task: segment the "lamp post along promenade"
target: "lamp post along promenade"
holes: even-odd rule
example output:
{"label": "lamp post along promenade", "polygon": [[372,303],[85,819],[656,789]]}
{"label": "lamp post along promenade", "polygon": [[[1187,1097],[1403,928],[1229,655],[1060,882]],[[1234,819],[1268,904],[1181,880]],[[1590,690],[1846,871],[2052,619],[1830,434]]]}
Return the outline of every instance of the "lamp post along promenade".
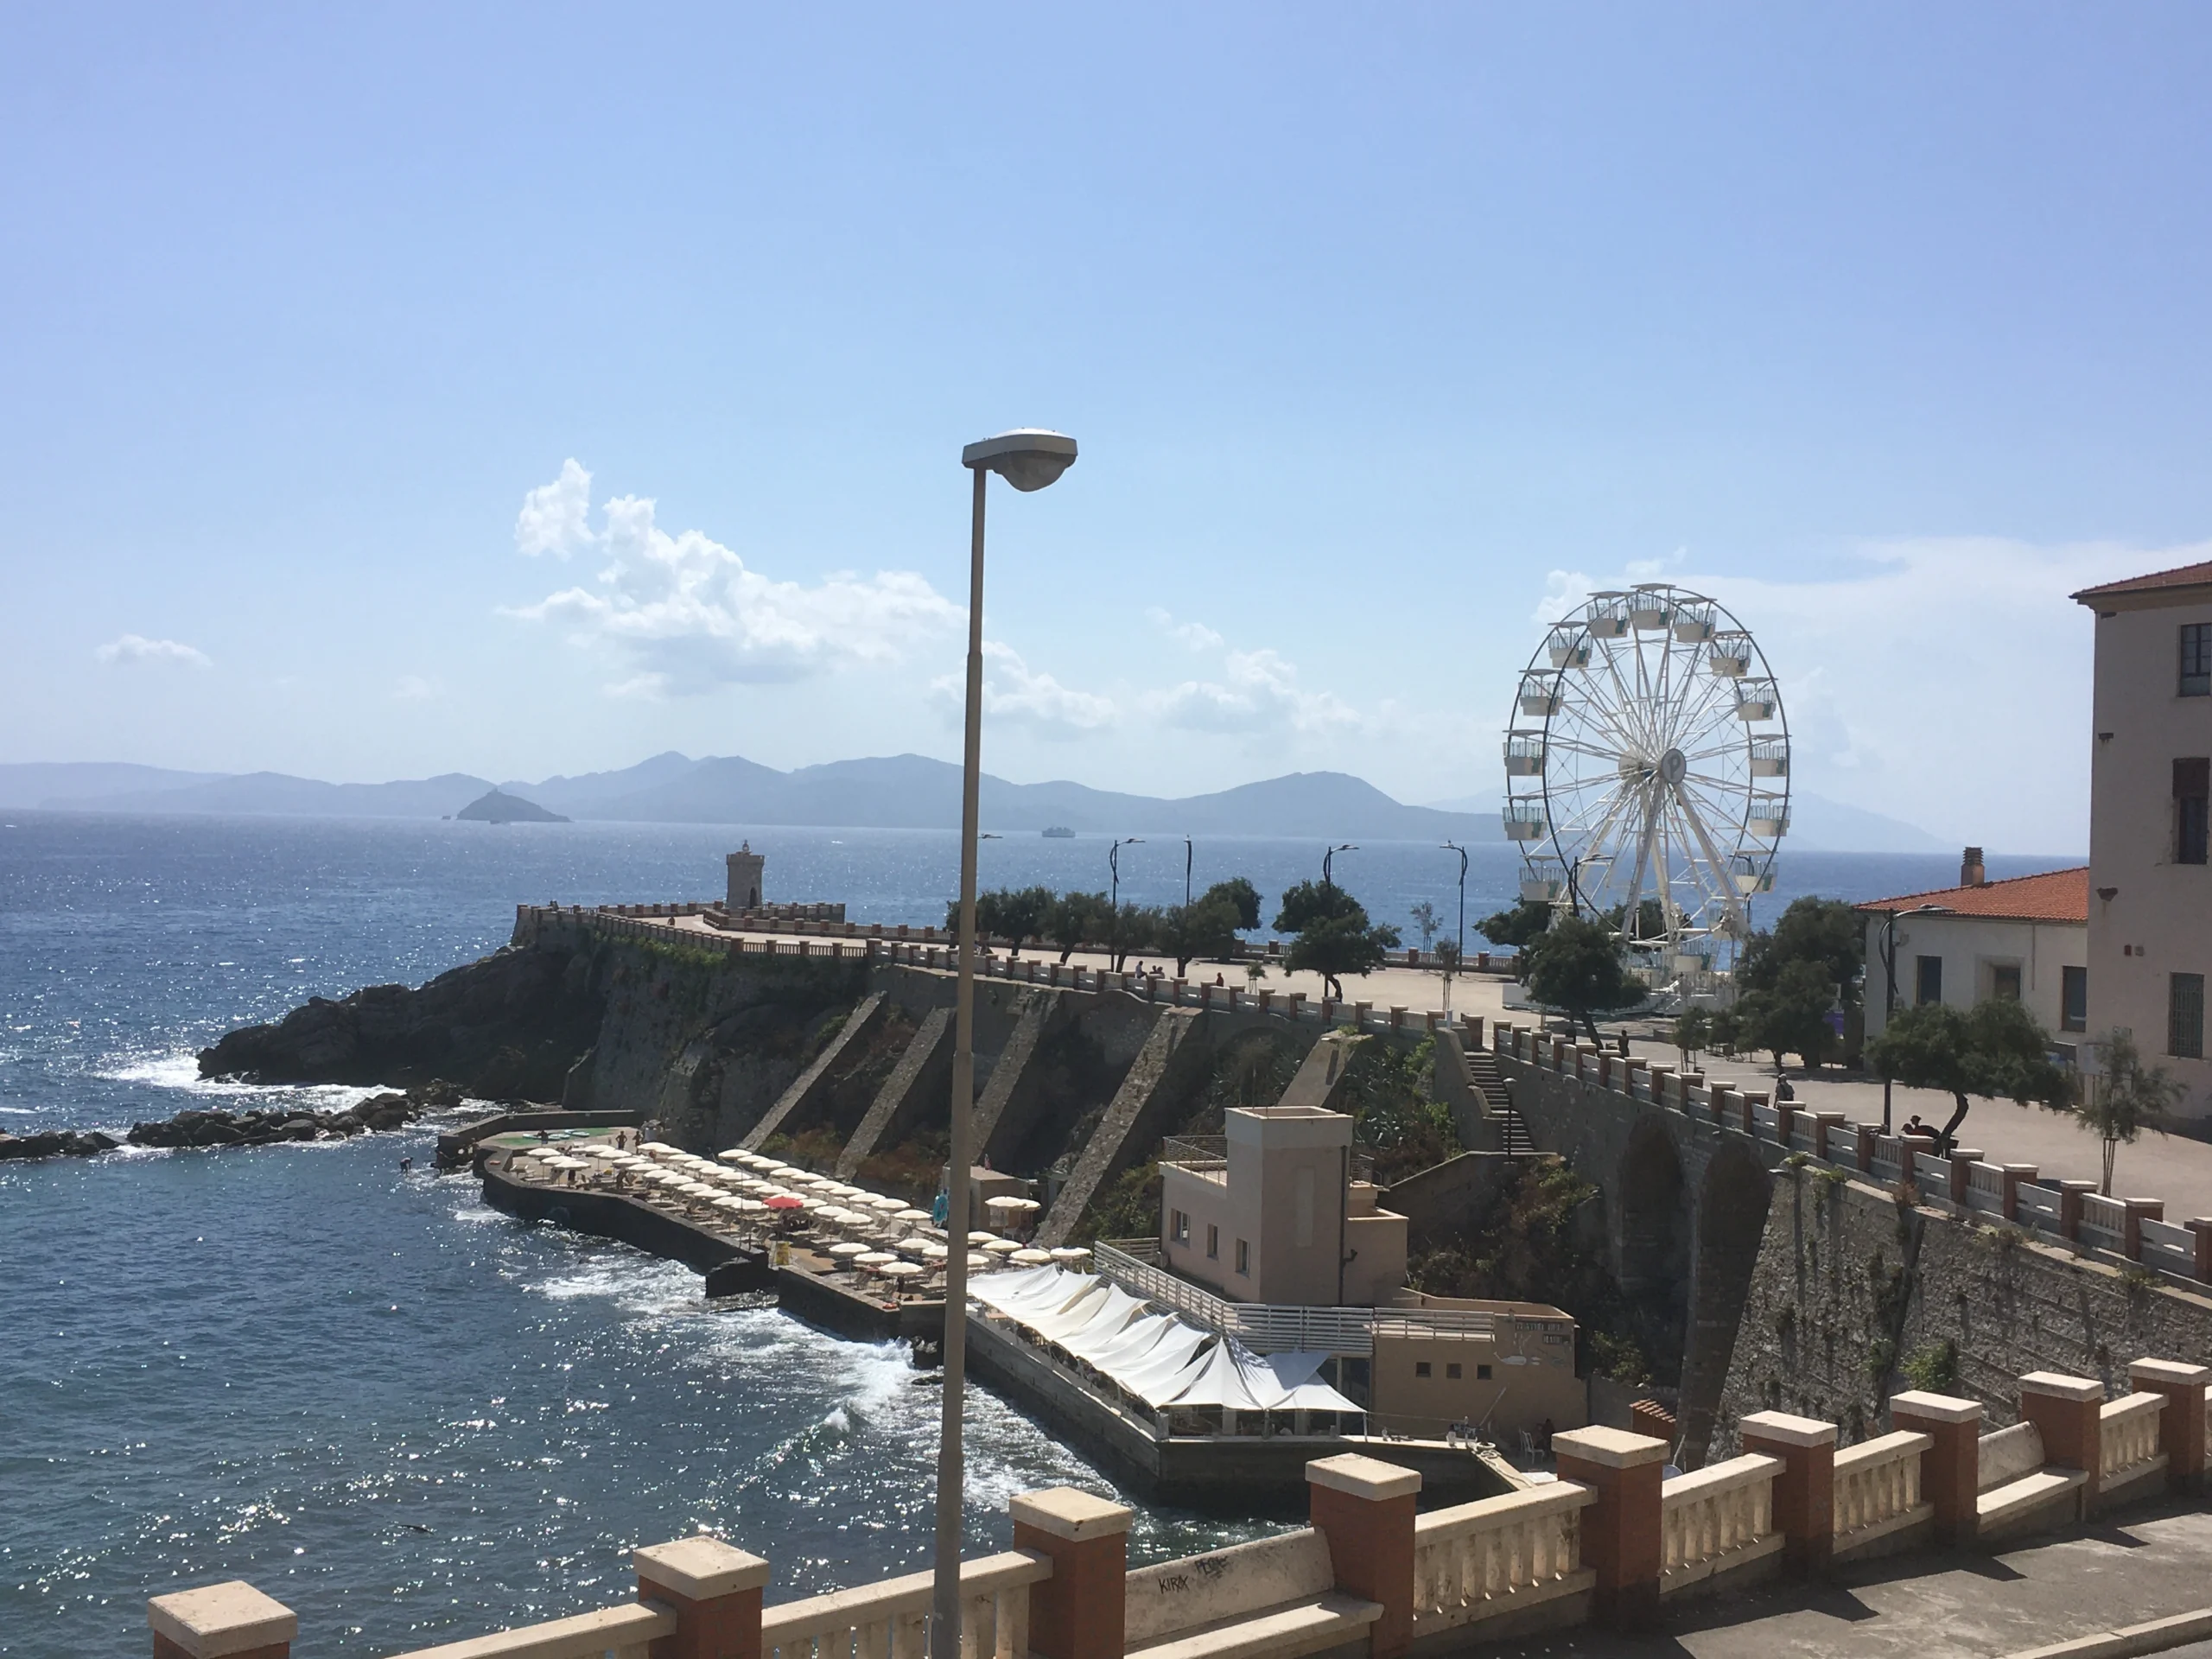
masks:
{"label": "lamp post along promenade", "polygon": [[[994,471],[1020,493],[1033,492],[1054,482],[1076,459],[1077,444],[1064,434],[1020,429],[965,446],[961,461],[972,473],[971,558],[966,679],[955,1048],[952,1069],[947,1201],[947,1237],[957,1241],[969,1230],[976,911],[982,686],[982,618],[987,481]],[[946,1256],[943,1348],[943,1410],[936,1499],[931,1659],[962,1659],[960,1573],[964,1500],[963,1416],[966,1250],[953,1247]]]}

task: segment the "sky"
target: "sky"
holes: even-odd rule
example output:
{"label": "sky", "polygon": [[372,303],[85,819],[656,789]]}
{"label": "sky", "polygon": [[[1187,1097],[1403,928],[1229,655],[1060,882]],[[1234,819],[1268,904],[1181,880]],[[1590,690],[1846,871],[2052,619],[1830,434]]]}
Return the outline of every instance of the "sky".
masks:
{"label": "sky", "polygon": [[1001,776],[1177,795],[1300,769],[1349,770],[1408,801],[1494,797],[1516,675],[1560,610],[1589,587],[1665,579],[1718,596],[1755,632],[1783,689],[1799,787],[2008,852],[2086,845],[2090,622],[2070,590],[2212,556],[2209,13],[2188,6],[1313,6],[1275,3],[960,15],[915,7],[17,7],[0,26],[1,760],[116,760],[365,780],[460,770],[505,779],[620,766],[670,747],[787,766],[908,750],[957,760],[969,501],[961,444],[1020,424],[1073,433],[1082,458],[1052,489],[990,498],[986,766]]}

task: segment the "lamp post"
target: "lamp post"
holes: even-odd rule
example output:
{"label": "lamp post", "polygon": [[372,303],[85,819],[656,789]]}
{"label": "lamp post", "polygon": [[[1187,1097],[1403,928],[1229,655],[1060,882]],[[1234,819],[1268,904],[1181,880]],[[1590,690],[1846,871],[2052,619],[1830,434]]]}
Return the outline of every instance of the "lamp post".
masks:
{"label": "lamp post", "polygon": [[1333,887],[1332,870],[1333,855],[1338,852],[1359,849],[1354,843],[1343,843],[1330,847],[1325,850],[1323,870],[1325,887]]}
{"label": "lamp post", "polygon": [[1444,976],[1444,1011],[1448,1019],[1451,1011],[1452,980],[1463,965],[1464,953],[1465,882],[1469,867],[1469,855],[1465,849],[1458,843],[1448,841],[1441,845],[1440,849],[1454,851],[1458,855],[1459,862],[1458,897],[1457,941],[1452,965]]}
{"label": "lamp post", "polygon": [[1121,957],[1118,949],[1118,850],[1121,846],[1143,844],[1142,838],[1131,837],[1115,840],[1109,847],[1109,867],[1110,884],[1109,904],[1109,958],[1112,972],[1121,971]]}
{"label": "lamp post", "polygon": [[930,1655],[932,1659],[961,1659],[960,1574],[964,1498],[963,1427],[964,1385],[965,1289],[970,1186],[976,912],[982,683],[982,614],[987,480],[995,471],[1020,493],[1033,492],[1054,482],[1077,458],[1077,442],[1063,434],[1020,429],[964,446],[961,462],[972,472],[971,559],[965,696],[960,903],[957,965],[956,1039],[951,1081],[941,1428],[937,1483]]}
{"label": "lamp post", "polygon": [[[1885,1033],[1894,1016],[1896,1007],[1896,926],[1900,914],[1947,913],[1948,907],[1930,903],[1920,906],[1909,912],[1888,911],[1885,924],[1882,953],[1885,969]],[[1881,1132],[1885,1135],[1891,1133],[1891,1079],[1885,1076],[1884,1081]]]}
{"label": "lamp post", "polygon": [[1192,838],[1185,835],[1185,839],[1186,853],[1185,909],[1186,915],[1192,900],[1192,878],[1194,854]]}

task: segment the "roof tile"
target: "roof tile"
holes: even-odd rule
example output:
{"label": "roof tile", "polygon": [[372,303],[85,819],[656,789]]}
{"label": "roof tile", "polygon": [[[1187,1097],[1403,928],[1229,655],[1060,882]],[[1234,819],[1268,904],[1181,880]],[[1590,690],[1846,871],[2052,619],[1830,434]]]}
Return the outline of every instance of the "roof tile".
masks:
{"label": "roof tile", "polygon": [[1860,912],[1909,911],[1930,903],[1956,914],[1985,918],[2087,925],[2089,867],[2084,866],[1991,882],[1977,887],[1962,887],[1872,900],[1854,906]]}

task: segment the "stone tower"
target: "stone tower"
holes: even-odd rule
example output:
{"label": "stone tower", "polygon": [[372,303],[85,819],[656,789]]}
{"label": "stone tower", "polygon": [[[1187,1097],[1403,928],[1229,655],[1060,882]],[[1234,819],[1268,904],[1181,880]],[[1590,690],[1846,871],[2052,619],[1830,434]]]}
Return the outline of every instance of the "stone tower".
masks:
{"label": "stone tower", "polygon": [[760,908],[762,903],[764,856],[751,850],[748,839],[739,851],[727,855],[728,884],[726,907],[732,912],[752,911]]}

